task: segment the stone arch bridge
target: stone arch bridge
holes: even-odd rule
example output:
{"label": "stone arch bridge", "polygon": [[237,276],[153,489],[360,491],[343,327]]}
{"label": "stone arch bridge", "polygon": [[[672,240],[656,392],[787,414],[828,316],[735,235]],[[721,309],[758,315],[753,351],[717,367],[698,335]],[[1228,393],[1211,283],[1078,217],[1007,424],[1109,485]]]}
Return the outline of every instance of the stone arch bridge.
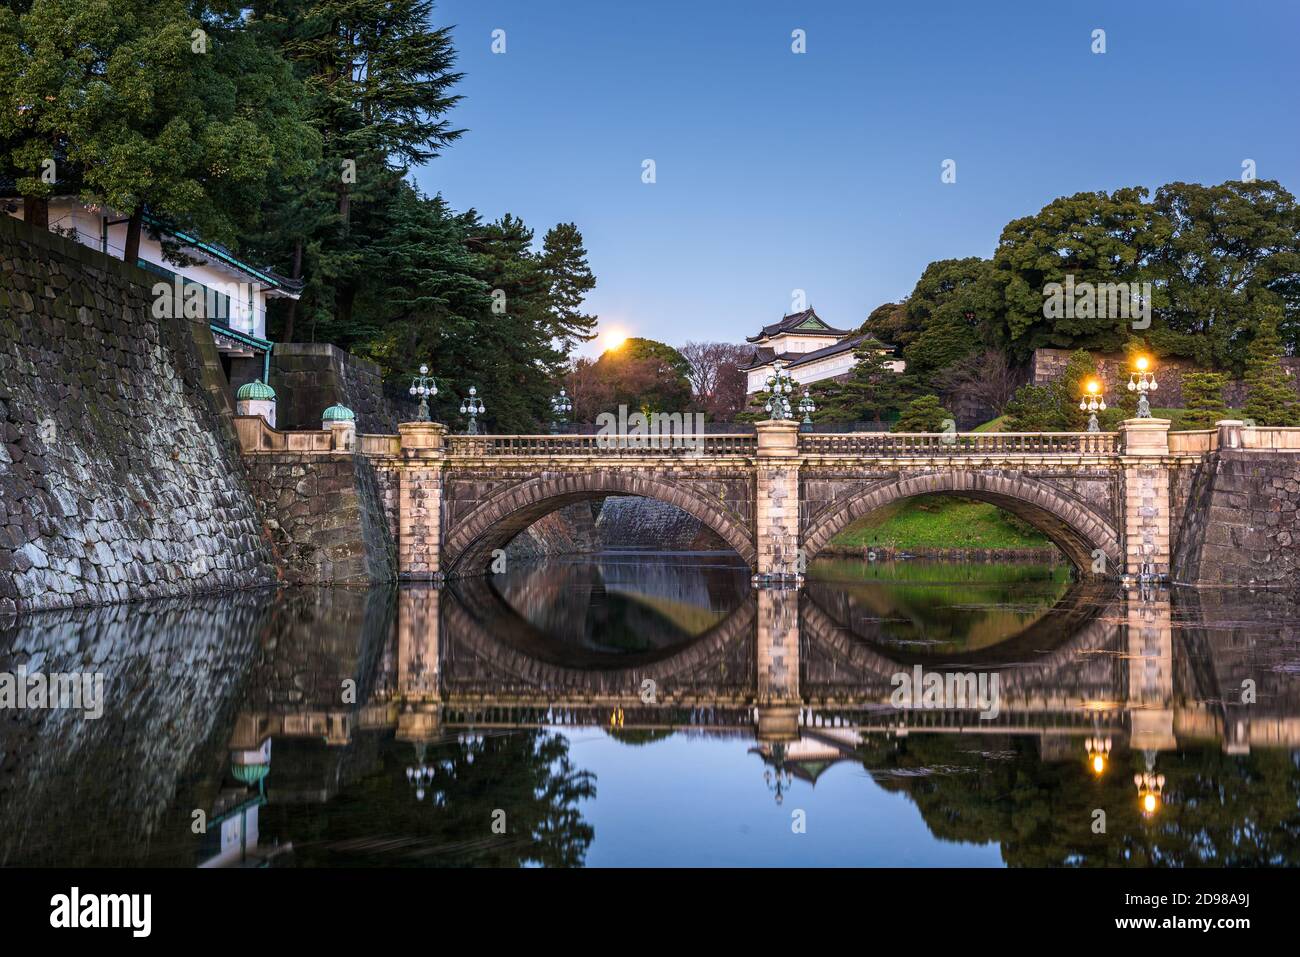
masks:
{"label": "stone arch bridge", "polygon": [[611,494],[645,496],[676,505],[713,529],[747,562],[760,579],[795,579],[833,536],[854,520],[892,502],[920,495],[951,494],[992,502],[1042,530],[1085,576],[1169,575],[1172,553],[1171,530],[1178,525],[1180,471],[1195,467],[1202,455],[1172,453],[1165,420],[1132,420],[1118,433],[967,434],[801,434],[791,421],[760,422],[755,435],[601,436],[458,436],[433,423],[403,423],[398,437],[362,436],[359,449],[373,462],[396,541],[400,576],[409,579],[437,579],[488,572],[494,552],[543,515],[568,503]]}
{"label": "stone arch bridge", "polygon": [[[754,435],[451,435],[439,423],[403,423],[397,435],[355,435],[344,422],[322,431],[278,432],[257,416],[237,416],[236,424],[246,456],[254,465],[255,488],[267,510],[301,525],[354,561],[359,550],[373,568],[386,564],[405,580],[434,580],[487,573],[495,552],[542,515],[569,503],[609,495],[645,496],[676,505],[713,529],[750,565],[758,580],[794,580],[838,532],[856,519],[892,502],[920,495],[956,495],[992,502],[1046,533],[1085,577],[1169,579],[1189,584],[1294,585],[1300,574],[1300,429],[1255,428],[1227,420],[1213,430],[1170,433],[1167,419],[1128,419],[1113,433],[801,433],[794,421],[760,421]],[[310,493],[311,463],[329,461],[331,481],[355,484],[351,501],[377,502],[353,520],[328,503],[296,502],[291,488]],[[376,561],[347,523],[387,527],[384,560]]]}

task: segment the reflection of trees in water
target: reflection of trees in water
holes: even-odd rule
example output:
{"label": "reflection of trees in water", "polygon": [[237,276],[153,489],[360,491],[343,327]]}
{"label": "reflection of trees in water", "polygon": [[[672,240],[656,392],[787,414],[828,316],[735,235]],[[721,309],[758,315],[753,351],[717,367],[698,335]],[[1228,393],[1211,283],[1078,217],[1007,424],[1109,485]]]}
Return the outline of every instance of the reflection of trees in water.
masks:
{"label": "reflection of trees in water", "polygon": [[998,564],[954,568],[929,562],[873,564],[819,558],[809,569],[808,593],[841,622],[882,643],[924,645],[936,651],[974,650],[994,644],[1030,625],[1048,611],[1069,590],[1068,569],[1034,565]]}
{"label": "reflection of trees in water", "polygon": [[[864,767],[885,790],[905,793],[917,806],[932,834],[942,840],[1001,844],[1003,859],[1011,866],[1259,866],[1300,864],[1300,769],[1287,751],[1260,751],[1244,757],[1226,755],[1216,748],[1158,755],[1156,768],[1166,776],[1163,805],[1149,821],[1140,814],[1132,774],[1144,767],[1141,754],[1120,754],[1099,780],[1086,769],[1080,744],[1078,761],[1043,762],[1033,741],[1024,738],[914,735],[904,740],[873,736],[860,746]],[[1093,834],[1093,813],[1098,807],[1106,811],[1107,834]]]}
{"label": "reflection of trees in water", "polygon": [[[415,745],[389,738],[382,744],[380,769],[354,780],[326,804],[266,806],[262,812],[262,833],[294,842],[296,863],[306,866],[484,866],[511,867],[529,864],[556,867],[580,866],[595,835],[576,802],[596,797],[594,774],[573,767],[566,737],[542,729],[488,735],[468,743],[452,739],[427,744],[421,761],[434,771],[421,801],[407,780],[406,769],[420,762]],[[504,810],[505,834],[492,833],[493,813]]]}

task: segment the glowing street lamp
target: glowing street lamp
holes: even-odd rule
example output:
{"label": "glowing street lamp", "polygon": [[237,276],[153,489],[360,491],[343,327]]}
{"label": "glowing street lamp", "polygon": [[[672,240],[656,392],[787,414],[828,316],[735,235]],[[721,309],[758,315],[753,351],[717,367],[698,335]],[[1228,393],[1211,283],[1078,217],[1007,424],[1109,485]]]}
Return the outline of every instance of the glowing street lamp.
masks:
{"label": "glowing street lamp", "polygon": [[478,435],[478,430],[476,418],[484,413],[485,409],[484,403],[477,395],[476,387],[470,386],[468,397],[461,402],[460,413],[468,416],[469,420],[467,430],[467,435]]}
{"label": "glowing street lamp", "polygon": [[1090,412],[1087,431],[1093,433],[1100,431],[1097,416],[1097,411],[1103,411],[1107,408],[1102,395],[1102,386],[1099,380],[1091,379],[1086,383],[1085,390],[1086,394],[1079,406],[1080,410]]}
{"label": "glowing street lamp", "polygon": [[1139,356],[1135,362],[1136,372],[1131,372],[1128,387],[1129,391],[1136,391],[1139,396],[1137,414],[1138,418],[1152,418],[1148,400],[1148,393],[1156,391],[1159,387],[1153,371],[1148,371],[1151,364],[1149,359],[1145,356]]}
{"label": "glowing street lamp", "polygon": [[420,396],[420,403],[416,421],[425,422],[431,421],[427,401],[428,397],[437,395],[438,392],[434,378],[428,375],[429,369],[425,363],[419,367],[419,374],[413,378],[409,392],[411,396]]}

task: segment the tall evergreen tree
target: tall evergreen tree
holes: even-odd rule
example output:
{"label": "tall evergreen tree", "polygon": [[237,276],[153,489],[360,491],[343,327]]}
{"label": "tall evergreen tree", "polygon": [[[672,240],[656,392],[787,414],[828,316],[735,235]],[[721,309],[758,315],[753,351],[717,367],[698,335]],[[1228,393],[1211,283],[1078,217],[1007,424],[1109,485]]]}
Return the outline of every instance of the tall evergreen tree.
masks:
{"label": "tall evergreen tree", "polygon": [[1189,372],[1182,376],[1182,392],[1185,412],[1182,423],[1184,428],[1193,430],[1214,428],[1215,423],[1228,417],[1228,412],[1223,397],[1224,389],[1227,383],[1227,376],[1221,373],[1201,372]]}
{"label": "tall evergreen tree", "polygon": [[854,352],[856,363],[848,377],[841,382],[830,382],[816,391],[822,421],[833,422],[873,421],[879,423],[897,413],[905,400],[905,395],[899,374],[893,371],[875,338],[867,337],[856,346]]}
{"label": "tall evergreen tree", "polygon": [[1261,323],[1247,350],[1245,376],[1247,396],[1243,411],[1243,416],[1260,426],[1300,426],[1300,399],[1288,375],[1279,362],[1283,350],[1278,333],[1281,311],[1275,304],[1265,308]]}
{"label": "tall evergreen tree", "polygon": [[34,0],[18,17],[8,15],[0,57],[0,87],[14,90],[18,109],[0,128],[0,137],[12,144],[10,162],[24,172],[18,188],[38,200],[49,195],[49,185],[34,174],[37,165],[52,157],[79,173],[83,192],[130,217],[124,259],[136,259],[145,211],[200,232],[208,239],[234,244],[239,228],[256,209],[271,169],[300,169],[316,138],[303,121],[297,85],[277,52],[254,42],[237,14],[184,0],[103,0],[95,5],[65,0]]}
{"label": "tall evergreen tree", "polygon": [[[432,0],[303,0],[299,3],[269,5],[266,17],[270,31],[284,35],[285,49],[298,65],[312,97],[314,119],[324,139],[323,186],[334,195],[336,237],[320,244],[317,266],[332,281],[334,318],[342,325],[350,324],[362,277],[369,265],[365,248],[376,238],[354,221],[354,202],[373,202],[391,189],[395,171],[430,160],[464,132],[452,127],[446,115],[460,98],[449,91],[462,77],[452,70],[455,58],[449,27],[431,28]],[[311,240],[308,235],[293,237],[294,249]],[[303,224],[326,224],[323,212]]]}
{"label": "tall evergreen tree", "polygon": [[541,259],[541,265],[549,299],[551,336],[560,344],[563,352],[568,353],[579,342],[589,341],[595,337],[596,316],[583,313],[580,308],[586,296],[597,284],[587,261],[587,254],[581,233],[574,223],[561,223],[550,229],[544,237]]}

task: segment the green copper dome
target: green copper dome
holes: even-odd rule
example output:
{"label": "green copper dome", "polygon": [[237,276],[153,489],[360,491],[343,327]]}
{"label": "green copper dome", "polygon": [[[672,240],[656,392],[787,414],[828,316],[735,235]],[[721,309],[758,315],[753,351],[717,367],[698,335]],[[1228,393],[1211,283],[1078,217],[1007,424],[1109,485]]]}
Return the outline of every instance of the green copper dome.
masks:
{"label": "green copper dome", "polygon": [[351,421],[355,419],[355,415],[353,411],[341,405],[333,405],[325,410],[321,417],[324,422],[341,421]]}
{"label": "green copper dome", "polygon": [[257,379],[240,387],[235,396],[240,401],[255,400],[274,400],[276,396],[274,390],[259,379]]}
{"label": "green copper dome", "polygon": [[235,764],[231,769],[234,777],[242,783],[248,786],[256,785],[266,777],[270,770],[268,764]]}

